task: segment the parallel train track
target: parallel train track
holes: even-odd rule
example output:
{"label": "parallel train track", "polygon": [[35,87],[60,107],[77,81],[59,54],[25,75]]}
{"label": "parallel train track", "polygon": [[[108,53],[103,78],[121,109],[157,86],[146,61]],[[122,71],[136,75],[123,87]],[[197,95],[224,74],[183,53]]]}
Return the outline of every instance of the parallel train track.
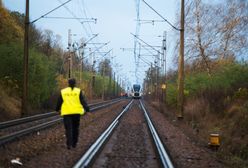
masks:
{"label": "parallel train track", "polygon": [[[43,129],[48,128],[59,123],[61,123],[62,119],[59,115],[58,112],[48,112],[50,113],[41,114],[23,118],[9,121],[3,122],[0,123],[0,146],[12,141],[20,137]],[[98,103],[90,104],[89,105],[92,112],[103,108],[111,106],[111,105],[121,101],[122,99],[118,98],[110,101],[106,101]]]}

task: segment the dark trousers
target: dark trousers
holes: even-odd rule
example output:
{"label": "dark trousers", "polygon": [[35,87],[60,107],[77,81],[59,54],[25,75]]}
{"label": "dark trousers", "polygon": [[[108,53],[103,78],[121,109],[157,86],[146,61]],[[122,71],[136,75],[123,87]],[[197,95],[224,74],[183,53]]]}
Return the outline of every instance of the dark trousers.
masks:
{"label": "dark trousers", "polygon": [[72,115],[64,115],[63,118],[65,128],[66,136],[66,140],[67,138],[66,143],[68,148],[72,147],[76,147],[76,145],[78,141],[79,129],[80,119],[80,115],[78,114],[74,114]]}

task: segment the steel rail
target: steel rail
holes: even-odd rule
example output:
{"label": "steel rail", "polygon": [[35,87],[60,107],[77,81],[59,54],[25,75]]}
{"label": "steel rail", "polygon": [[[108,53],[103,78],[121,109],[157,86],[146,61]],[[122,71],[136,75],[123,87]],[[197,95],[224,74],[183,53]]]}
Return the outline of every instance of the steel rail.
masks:
{"label": "steel rail", "polygon": [[114,101],[113,101],[109,103],[101,105],[101,106],[94,107],[89,110],[94,111],[95,111],[103,108],[111,105],[121,101],[122,100],[124,99],[119,99]]}
{"label": "steel rail", "polygon": [[20,131],[16,132],[13,133],[2,137],[0,137],[0,146],[17,138],[28,134],[33,132],[41,130],[56,124],[62,121],[64,119],[60,118],[52,121],[37,125],[38,126],[34,126]]}
{"label": "steel rail", "polygon": [[96,106],[102,104],[104,104],[110,102],[111,102],[122,99],[123,98],[118,98],[110,100],[94,103],[88,105],[91,106],[89,107]]}
{"label": "steel rail", "polygon": [[17,125],[24,123],[25,123],[41,119],[57,115],[60,113],[57,112],[47,112],[49,113],[41,114],[36,115],[23,118],[13,120],[2,122],[0,124],[0,129],[2,129]]}
{"label": "steel rail", "polygon": [[73,167],[74,168],[76,168],[87,167],[92,160],[95,155],[99,150],[108,137],[109,137],[114,129],[118,124],[121,117],[129,108],[131,104],[132,104],[134,100],[132,100],[125,108],[115,119],[109,126],[100,136],[95,142],[86,152],[82,157]]}
{"label": "steel rail", "polygon": [[174,167],[163,145],[163,144],[160,139],[154,126],[141,100],[139,100],[142,108],[144,112],[146,120],[147,120],[148,126],[154,141],[158,151],[163,167],[168,168],[174,168]]}
{"label": "steel rail", "polygon": [[[34,132],[37,131],[47,128],[60,122],[64,119],[62,118],[58,118],[60,119],[55,119],[55,120],[43,123],[26,129],[16,132],[15,132],[11,134],[0,137],[0,146],[9,142],[15,139],[20,137]],[[113,102],[108,103],[94,108],[92,109],[91,110],[91,111],[95,111],[109,106],[122,100],[123,99],[118,99],[120,100],[117,100]]]}
{"label": "steel rail", "polygon": [[[17,125],[25,123],[34,121],[45,118],[51,117],[59,114],[58,112],[54,111],[53,112],[49,112],[44,114],[40,114],[36,115],[23,118],[13,120],[2,122],[0,122],[0,129],[2,129]],[[121,100],[121,98],[116,98],[118,99],[114,99],[109,101],[100,102],[91,104],[89,104],[90,108],[92,108],[94,110],[98,109],[98,107],[93,108],[91,107],[95,106],[109,102],[115,102],[119,100]],[[106,103],[105,105],[107,106]]]}

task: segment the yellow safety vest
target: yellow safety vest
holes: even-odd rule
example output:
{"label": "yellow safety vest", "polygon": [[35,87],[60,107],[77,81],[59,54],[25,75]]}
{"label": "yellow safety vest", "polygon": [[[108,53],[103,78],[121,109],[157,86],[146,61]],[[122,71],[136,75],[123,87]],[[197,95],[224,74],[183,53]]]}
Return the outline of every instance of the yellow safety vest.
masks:
{"label": "yellow safety vest", "polygon": [[74,114],[78,114],[83,115],[84,113],[84,109],[80,101],[80,97],[79,99],[80,93],[80,88],[75,88],[74,86],[73,91],[71,87],[67,87],[67,88],[61,90],[61,93],[63,101],[61,109],[61,116],[66,115]]}

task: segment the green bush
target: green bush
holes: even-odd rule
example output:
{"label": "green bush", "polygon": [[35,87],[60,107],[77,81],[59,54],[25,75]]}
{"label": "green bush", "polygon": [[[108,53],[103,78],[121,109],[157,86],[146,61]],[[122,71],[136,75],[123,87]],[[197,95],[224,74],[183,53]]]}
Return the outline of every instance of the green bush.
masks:
{"label": "green bush", "polygon": [[[29,53],[29,84],[28,82],[29,101],[31,104],[36,106],[42,104],[44,100],[48,99],[48,98],[52,93],[56,87],[55,74],[56,74],[55,69],[56,68],[55,63],[49,60],[45,55],[41,54],[32,48]],[[0,44],[0,77],[1,83],[5,85],[4,87],[9,89],[11,92],[15,92],[16,96],[21,96],[22,91],[23,77],[23,45],[18,43],[12,43],[10,44]],[[9,85],[9,83],[11,80],[13,84]]]}
{"label": "green bush", "polygon": [[177,104],[177,86],[173,83],[167,83],[166,94],[166,101],[169,106],[176,106]]}
{"label": "green bush", "polygon": [[[17,84],[19,89],[20,88],[22,87],[23,69],[23,47],[21,44],[17,43],[12,43],[8,44],[0,44],[0,77],[1,83],[5,85],[5,87],[14,87],[10,85],[9,84],[8,80],[12,80],[16,82],[16,86]],[[14,94],[18,94],[16,95],[19,96],[21,95],[21,91],[20,89]]]}
{"label": "green bush", "polygon": [[207,73],[196,73],[188,75],[185,78],[185,89],[188,90],[189,94],[189,96],[193,96],[197,95],[205,90],[208,86],[210,82],[210,78]]}
{"label": "green bush", "polygon": [[[114,82],[116,81],[111,80],[111,85],[110,87],[109,77],[105,76],[104,77],[99,75],[96,75],[95,79],[95,83],[94,92],[97,97],[101,97],[103,92],[103,88],[104,90],[105,97],[108,96],[110,96],[114,94]],[[120,93],[120,86],[118,86],[119,91]],[[116,88],[116,83],[115,86]]]}
{"label": "green bush", "polygon": [[[195,98],[202,97],[207,100],[212,108],[212,111],[222,111],[226,105],[225,100],[227,97],[231,97],[235,98],[240,97],[247,98],[248,78],[248,65],[239,63],[230,63],[219,67],[215,72],[214,70],[212,76],[208,76],[207,72],[197,72],[189,74],[186,74],[185,79],[185,90],[187,93],[186,98],[191,97]],[[170,105],[176,105],[177,99],[176,101],[177,91],[177,83],[171,81],[168,85],[167,92],[167,103]]]}
{"label": "green bush", "polygon": [[44,101],[49,98],[50,95],[55,91],[56,87],[56,82],[55,77],[56,79],[56,74],[55,67],[56,69],[55,63],[51,61],[43,54],[39,53],[34,50],[30,50],[29,65],[29,93],[30,91],[29,97],[29,101],[33,104],[38,105],[42,103]]}
{"label": "green bush", "polygon": [[[230,63],[218,68],[212,75],[213,76],[208,76],[207,73],[201,72],[197,73],[193,73],[189,75],[186,75],[185,80],[185,89],[189,91],[189,96],[192,97],[197,97],[201,96],[209,102],[213,111],[217,111],[219,112],[224,110],[226,104],[224,100],[228,97],[243,96],[243,98],[246,94],[244,87],[245,88],[248,88],[248,68],[247,64],[234,63]],[[244,92],[238,92],[236,91],[241,89],[239,88],[243,88],[242,91]]]}
{"label": "green bush", "polygon": [[245,64],[233,63],[218,68],[218,70],[213,73],[211,77],[208,76],[207,73],[202,72],[196,73],[191,74],[186,76],[185,81],[185,88],[190,91],[191,96],[194,95],[198,94],[207,90],[221,91],[224,94],[232,94],[238,89],[244,87],[242,88],[248,87],[248,66]]}
{"label": "green bush", "polygon": [[248,98],[248,89],[246,88],[240,88],[235,92],[233,97],[235,98],[233,99],[242,99],[247,100]]}

